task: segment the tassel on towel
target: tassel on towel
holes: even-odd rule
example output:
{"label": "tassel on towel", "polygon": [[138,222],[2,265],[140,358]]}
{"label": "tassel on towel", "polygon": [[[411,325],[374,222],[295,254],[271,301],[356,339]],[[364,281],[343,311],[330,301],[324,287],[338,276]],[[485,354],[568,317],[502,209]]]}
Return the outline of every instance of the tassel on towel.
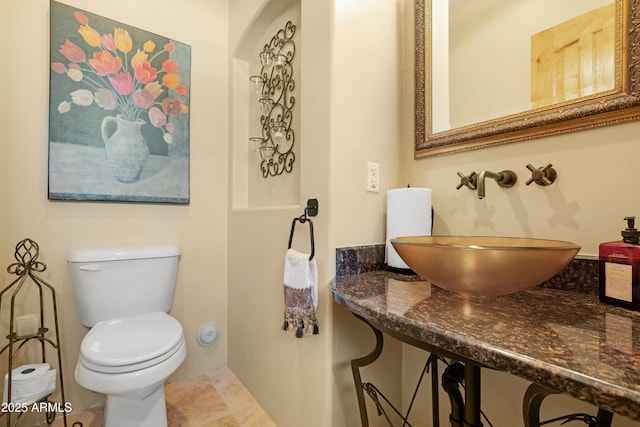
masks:
{"label": "tassel on towel", "polygon": [[306,329],[311,329],[314,335],[319,333],[319,328],[316,317],[318,300],[317,265],[315,259],[309,260],[310,255],[298,252],[292,249],[288,249],[285,256],[284,275],[284,320],[282,329],[294,331],[297,338],[303,338]]}

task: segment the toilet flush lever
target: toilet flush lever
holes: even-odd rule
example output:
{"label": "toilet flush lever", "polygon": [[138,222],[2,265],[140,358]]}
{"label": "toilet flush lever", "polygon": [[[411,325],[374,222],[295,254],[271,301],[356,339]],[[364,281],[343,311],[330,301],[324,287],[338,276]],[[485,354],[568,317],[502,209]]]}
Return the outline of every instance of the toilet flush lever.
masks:
{"label": "toilet flush lever", "polygon": [[100,271],[100,265],[96,264],[91,264],[87,265],[83,265],[79,267],[80,270],[85,271]]}

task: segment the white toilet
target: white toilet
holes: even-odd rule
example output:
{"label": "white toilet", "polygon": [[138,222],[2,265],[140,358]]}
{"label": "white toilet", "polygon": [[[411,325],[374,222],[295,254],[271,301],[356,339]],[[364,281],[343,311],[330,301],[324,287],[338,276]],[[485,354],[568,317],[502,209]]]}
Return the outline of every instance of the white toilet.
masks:
{"label": "white toilet", "polygon": [[72,250],[67,258],[80,322],[91,329],[83,339],[75,372],[76,381],[84,388],[107,395],[104,427],[167,427],[164,385],[169,375],[175,371],[185,359],[187,351],[181,323],[167,314],[171,307],[175,287],[179,249],[174,247],[137,247],[133,248],[93,248]]}

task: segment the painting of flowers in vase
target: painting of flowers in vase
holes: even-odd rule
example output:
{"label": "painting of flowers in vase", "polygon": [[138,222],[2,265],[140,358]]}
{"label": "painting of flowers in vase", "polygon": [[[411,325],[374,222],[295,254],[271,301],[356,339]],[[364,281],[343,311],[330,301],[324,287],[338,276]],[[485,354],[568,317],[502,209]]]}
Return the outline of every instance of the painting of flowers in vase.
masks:
{"label": "painting of flowers in vase", "polygon": [[49,200],[101,200],[172,203],[189,203],[189,94],[191,50],[189,45],[53,1],[51,1],[49,145]]}

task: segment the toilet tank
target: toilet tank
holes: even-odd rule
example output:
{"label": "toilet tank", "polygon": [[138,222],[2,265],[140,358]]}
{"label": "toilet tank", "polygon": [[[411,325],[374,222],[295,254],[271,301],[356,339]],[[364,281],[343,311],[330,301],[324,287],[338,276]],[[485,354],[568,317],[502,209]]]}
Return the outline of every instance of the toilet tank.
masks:
{"label": "toilet tank", "polygon": [[89,327],[94,326],[98,321],[158,311],[168,312],[172,304],[176,280],[178,258],[181,251],[176,247],[157,247],[120,247],[75,249],[70,252],[67,258],[79,319],[82,324]]}

